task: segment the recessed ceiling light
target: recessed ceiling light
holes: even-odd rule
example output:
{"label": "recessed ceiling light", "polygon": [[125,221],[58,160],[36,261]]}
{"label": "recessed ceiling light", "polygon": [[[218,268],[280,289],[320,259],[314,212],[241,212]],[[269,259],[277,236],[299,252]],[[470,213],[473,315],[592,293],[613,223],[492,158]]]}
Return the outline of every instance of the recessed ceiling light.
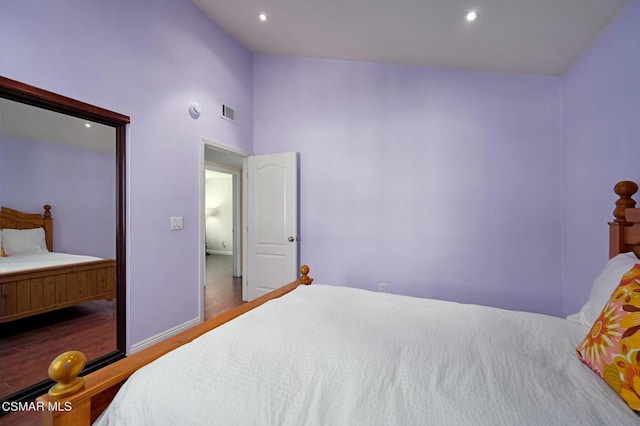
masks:
{"label": "recessed ceiling light", "polygon": [[84,124],[86,128],[90,128],[91,126],[91,124],[90,123],[86,123]]}
{"label": "recessed ceiling light", "polygon": [[479,14],[477,10],[471,10],[466,13],[465,18],[468,22],[472,22],[477,20],[479,16]]}
{"label": "recessed ceiling light", "polygon": [[267,21],[268,18],[266,14],[264,13],[260,13],[258,16],[260,21],[264,22]]}

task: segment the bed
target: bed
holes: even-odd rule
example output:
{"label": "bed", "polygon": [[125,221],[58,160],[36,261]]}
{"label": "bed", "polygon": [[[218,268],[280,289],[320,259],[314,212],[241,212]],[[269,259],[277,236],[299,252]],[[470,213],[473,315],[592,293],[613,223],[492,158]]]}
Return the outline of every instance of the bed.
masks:
{"label": "bed", "polygon": [[[634,182],[621,182],[614,188],[619,197],[610,227],[610,259],[595,281],[585,307],[568,319],[480,306],[367,291],[353,288],[309,283],[308,268],[303,266],[301,279],[83,378],[77,378],[83,358],[73,351],[57,357],[49,370],[59,383],[37,401],[43,404],[59,404],[45,414],[46,424],[69,425],[220,424],[309,425],[470,425],[640,425],[635,398],[640,399],[640,318],[632,317],[633,326],[623,333],[610,333],[624,349],[623,354],[596,350],[585,342],[597,336],[610,307],[639,305],[640,293],[640,262],[633,251],[640,241],[640,211],[631,197],[638,189]],[[612,377],[608,357],[630,374]]]}
{"label": "bed", "polygon": [[50,205],[44,205],[44,213],[25,213],[5,207],[0,207],[0,242],[5,230],[18,235],[14,230],[30,232],[35,235],[41,235],[42,242],[35,244],[45,246],[38,250],[27,253],[18,253],[0,257],[0,324],[94,300],[104,299],[109,300],[115,298],[115,276],[116,264],[115,259],[102,259],[96,257],[53,252],[53,222]]}

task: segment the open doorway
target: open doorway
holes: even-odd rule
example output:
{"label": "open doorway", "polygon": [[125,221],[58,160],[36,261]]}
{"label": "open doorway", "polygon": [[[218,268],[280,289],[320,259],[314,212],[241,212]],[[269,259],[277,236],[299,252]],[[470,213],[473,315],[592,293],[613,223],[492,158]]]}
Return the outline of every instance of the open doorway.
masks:
{"label": "open doorway", "polygon": [[233,216],[234,209],[233,184],[234,173],[225,172],[226,168],[222,168],[208,163],[205,170],[205,278],[204,282],[205,292],[205,320],[234,307],[242,303],[242,277],[234,275],[233,260],[234,246],[233,235],[234,231]]}
{"label": "open doorway", "polygon": [[201,177],[202,187],[200,204],[202,245],[201,256],[202,289],[201,296],[201,319],[205,320],[228,310],[242,303],[242,193],[243,159],[251,154],[204,139],[202,139],[202,162]]}

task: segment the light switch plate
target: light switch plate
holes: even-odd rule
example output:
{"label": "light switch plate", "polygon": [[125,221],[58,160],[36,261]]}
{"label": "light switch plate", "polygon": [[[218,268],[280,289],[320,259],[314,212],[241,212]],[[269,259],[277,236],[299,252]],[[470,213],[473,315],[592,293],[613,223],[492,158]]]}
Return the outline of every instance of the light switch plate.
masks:
{"label": "light switch plate", "polygon": [[179,217],[171,217],[171,230],[182,230],[183,228],[183,217],[181,216],[177,216]]}

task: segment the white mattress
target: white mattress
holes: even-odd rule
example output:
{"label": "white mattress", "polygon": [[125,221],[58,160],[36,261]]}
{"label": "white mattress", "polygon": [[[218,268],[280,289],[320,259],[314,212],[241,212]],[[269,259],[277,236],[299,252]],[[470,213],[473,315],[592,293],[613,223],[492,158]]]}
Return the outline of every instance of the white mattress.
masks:
{"label": "white mattress", "polygon": [[14,272],[21,272],[39,268],[58,266],[101,260],[101,258],[91,256],[49,252],[48,253],[26,254],[4,257],[0,257],[0,274]]}
{"label": "white mattress", "polygon": [[124,385],[108,409],[97,421],[98,425],[507,425],[639,425],[640,418],[598,377],[576,357],[575,348],[588,331],[586,327],[566,320],[542,315],[314,284],[268,303],[175,350],[136,372]]}

